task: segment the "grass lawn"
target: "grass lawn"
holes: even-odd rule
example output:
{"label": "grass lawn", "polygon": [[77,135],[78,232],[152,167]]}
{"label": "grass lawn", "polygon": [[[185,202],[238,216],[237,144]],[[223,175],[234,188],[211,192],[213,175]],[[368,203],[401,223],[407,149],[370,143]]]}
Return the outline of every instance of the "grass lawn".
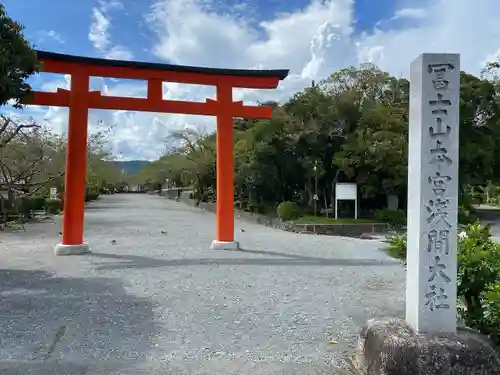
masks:
{"label": "grass lawn", "polygon": [[351,219],[347,218],[343,219],[338,219],[336,220],[332,218],[328,218],[324,216],[304,216],[294,221],[294,222],[298,224],[356,224],[377,223],[381,222],[373,219]]}

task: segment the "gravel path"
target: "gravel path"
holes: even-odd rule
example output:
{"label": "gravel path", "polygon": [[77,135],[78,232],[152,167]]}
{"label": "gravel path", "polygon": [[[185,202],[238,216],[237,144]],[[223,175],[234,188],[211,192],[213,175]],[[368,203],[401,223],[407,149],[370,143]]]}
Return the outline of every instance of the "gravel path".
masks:
{"label": "gravel path", "polygon": [[245,250],[236,252],[209,250],[215,231],[215,215],[158,196],[118,194],[104,197],[86,206],[86,238],[94,254],[82,256],[54,257],[51,247],[58,242],[59,223],[47,222],[29,225],[26,232],[0,233],[0,358],[7,361],[0,362],[0,373],[26,373],[26,365],[48,375],[47,365],[53,374],[142,373],[184,373],[230,374],[313,373],[329,373],[351,354],[359,328],[369,317],[404,316],[404,271],[401,265],[387,256],[378,241],[294,234],[241,221],[236,222],[236,235]]}

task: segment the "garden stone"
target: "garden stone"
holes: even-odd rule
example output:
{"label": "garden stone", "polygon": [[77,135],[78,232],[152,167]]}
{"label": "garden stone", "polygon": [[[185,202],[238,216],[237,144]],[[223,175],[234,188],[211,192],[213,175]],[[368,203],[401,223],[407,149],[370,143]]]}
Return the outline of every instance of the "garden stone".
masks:
{"label": "garden stone", "polygon": [[405,321],[398,319],[391,319],[378,321],[373,319],[362,329],[359,339],[355,362],[357,369],[368,375],[500,375],[500,360],[499,356],[488,339],[470,330],[460,328],[456,333],[434,334],[419,334]]}

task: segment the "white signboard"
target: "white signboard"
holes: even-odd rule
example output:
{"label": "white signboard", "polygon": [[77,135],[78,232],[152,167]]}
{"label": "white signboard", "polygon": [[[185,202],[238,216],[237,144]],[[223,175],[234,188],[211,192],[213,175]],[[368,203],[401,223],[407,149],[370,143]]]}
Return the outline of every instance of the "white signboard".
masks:
{"label": "white signboard", "polygon": [[337,200],[357,200],[357,184],[355,183],[337,183],[335,187],[335,195]]}
{"label": "white signboard", "polygon": [[357,183],[336,183],[335,188],[335,219],[339,218],[338,217],[338,200],[355,200],[355,219],[359,218],[358,217],[358,209],[357,194],[358,196],[357,187]]}
{"label": "white signboard", "polygon": [[57,188],[51,188],[50,191],[50,199],[54,199],[54,200],[58,198],[57,195]]}

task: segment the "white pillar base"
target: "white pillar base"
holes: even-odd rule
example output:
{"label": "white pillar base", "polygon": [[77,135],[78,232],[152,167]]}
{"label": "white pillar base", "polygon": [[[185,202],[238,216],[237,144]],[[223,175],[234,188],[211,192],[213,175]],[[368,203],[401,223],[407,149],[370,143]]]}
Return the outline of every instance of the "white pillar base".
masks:
{"label": "white pillar base", "polygon": [[91,253],[89,245],[85,243],[81,244],[71,245],[60,244],[57,244],[54,248],[54,252],[56,256],[73,255],[81,255],[89,253]]}
{"label": "white pillar base", "polygon": [[238,250],[240,249],[238,241],[232,241],[228,242],[213,240],[211,246],[209,247],[213,250]]}

